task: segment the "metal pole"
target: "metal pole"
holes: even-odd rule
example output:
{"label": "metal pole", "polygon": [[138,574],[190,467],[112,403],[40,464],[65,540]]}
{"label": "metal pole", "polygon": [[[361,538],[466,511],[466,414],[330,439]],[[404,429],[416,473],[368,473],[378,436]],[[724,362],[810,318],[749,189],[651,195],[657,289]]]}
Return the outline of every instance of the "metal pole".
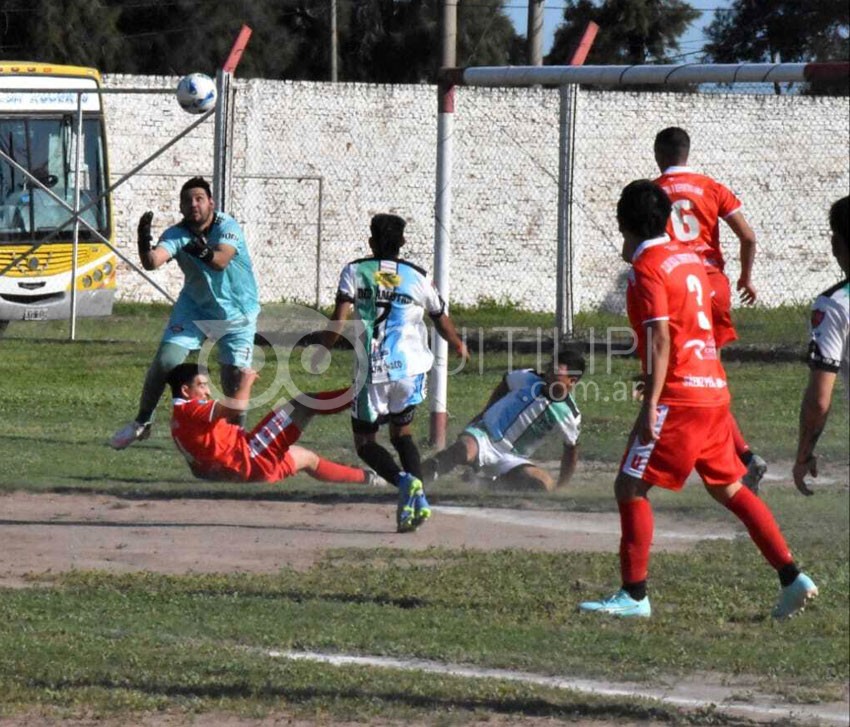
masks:
{"label": "metal pole", "polygon": [[331,57],[331,69],[330,80],[334,83],[338,81],[338,36],[337,19],[338,9],[337,0],[331,0],[331,7],[330,11],[331,15],[330,21],[331,31],[330,29],[331,37],[330,49]]}
{"label": "metal pole", "polygon": [[71,290],[70,321],[70,329],[69,340],[74,341],[76,332],[76,321],[77,299],[76,283],[78,263],[79,233],[80,179],[80,171],[83,131],[82,94],[77,93],[77,116],[74,183],[73,223],[72,244]]}
{"label": "metal pole", "polygon": [[[449,263],[450,257],[452,189],[453,116],[454,112],[455,86],[451,83],[442,82],[438,87],[439,104],[436,183],[434,281],[447,305],[450,291]],[[444,449],[446,442],[447,410],[448,343],[435,332],[433,337],[434,365],[430,377],[431,398],[430,443],[438,449]]]}
{"label": "metal pole", "polygon": [[230,82],[233,74],[223,70],[218,70],[216,80],[218,98],[215,109],[214,156],[213,189],[216,202],[216,207],[219,211],[226,212],[229,205],[229,176],[226,169],[228,154],[229,98]]}
{"label": "metal pole", "polygon": [[542,66],[542,60],[543,11],[543,0],[529,0],[528,4],[527,39],[527,58],[529,66]]}
{"label": "metal pole", "polygon": [[442,11],[442,61],[441,66],[444,68],[451,68],[456,66],[457,26],[457,0],[443,0]]}
{"label": "metal pole", "polygon": [[316,235],[316,301],[315,305],[317,310],[320,306],[321,280],[322,229],[323,191],[323,177],[319,177],[318,212]]}
{"label": "metal pole", "polygon": [[573,178],[572,165],[574,139],[574,109],[577,87],[571,84],[559,87],[560,102],[559,115],[559,170],[558,203],[557,256],[556,326],[559,338],[572,337],[574,328],[573,321],[573,297],[572,293],[573,273],[573,252],[571,236],[571,213]]}

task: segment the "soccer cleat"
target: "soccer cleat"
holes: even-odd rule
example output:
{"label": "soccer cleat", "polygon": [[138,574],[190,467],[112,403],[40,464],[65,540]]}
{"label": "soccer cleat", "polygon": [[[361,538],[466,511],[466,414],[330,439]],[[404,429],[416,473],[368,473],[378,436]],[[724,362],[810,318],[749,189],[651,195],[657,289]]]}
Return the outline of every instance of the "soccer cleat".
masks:
{"label": "soccer cleat", "polygon": [[627,591],[621,589],[613,595],[600,601],[588,601],[580,603],[579,610],[583,612],[600,613],[622,617],[651,617],[651,608],[648,596],[638,601],[631,597]]}
{"label": "soccer cleat", "polygon": [[416,520],[416,503],[419,496],[423,494],[422,482],[410,474],[402,472],[398,477],[396,482],[399,492],[399,497],[397,511],[397,533],[413,532],[419,524]]}
{"label": "soccer cleat", "polygon": [[424,491],[420,491],[420,493],[416,496],[414,506],[414,527],[417,528],[430,518],[432,514],[431,508],[425,495]]}
{"label": "soccer cleat", "polygon": [[152,423],[150,422],[144,424],[134,421],[127,424],[114,434],[110,441],[110,446],[117,450],[122,450],[128,447],[136,441],[142,441],[146,439],[150,436]]}
{"label": "soccer cleat", "polygon": [[777,619],[786,619],[803,610],[808,601],[818,595],[818,588],[809,576],[801,572],[791,584],[781,588],[778,600],[772,612],[772,616]]}
{"label": "soccer cleat", "polygon": [[747,467],[747,471],[741,480],[744,485],[755,494],[759,494],[760,483],[767,469],[767,464],[765,460],[756,454],[753,454]]}

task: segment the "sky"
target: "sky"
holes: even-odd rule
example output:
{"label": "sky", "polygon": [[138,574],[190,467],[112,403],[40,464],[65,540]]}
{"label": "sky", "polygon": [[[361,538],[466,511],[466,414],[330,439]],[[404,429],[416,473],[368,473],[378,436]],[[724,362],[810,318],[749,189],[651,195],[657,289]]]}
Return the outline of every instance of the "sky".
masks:
{"label": "sky", "polygon": [[[701,16],[695,21],[681,38],[680,43],[680,53],[689,55],[682,59],[685,62],[696,62],[699,58],[699,54],[706,41],[703,31],[713,18],[713,11],[718,8],[728,8],[733,0],[689,0],[690,4],[697,10],[701,12]],[[564,4],[563,0],[544,0],[544,27],[543,50],[544,57],[549,51],[553,42],[555,30],[561,22]],[[506,11],[511,18],[518,32],[525,35],[527,28],[527,0],[505,0]]]}

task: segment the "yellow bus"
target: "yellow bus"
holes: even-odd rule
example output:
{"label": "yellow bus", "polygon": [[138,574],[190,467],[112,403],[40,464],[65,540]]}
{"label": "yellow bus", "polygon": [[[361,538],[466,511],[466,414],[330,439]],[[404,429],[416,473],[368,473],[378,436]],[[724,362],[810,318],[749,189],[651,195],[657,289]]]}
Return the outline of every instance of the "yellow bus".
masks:
{"label": "yellow bus", "polygon": [[[101,82],[100,72],[90,68],[30,62],[0,61],[0,248],[0,331],[12,320],[46,320],[70,317],[72,284],[76,291],[76,313],[80,316],[103,316],[111,314],[115,290],[116,255],[91,229],[92,227],[113,245],[114,231],[111,200],[105,193],[109,186],[107,149],[101,94],[81,93],[82,133],[78,140],[78,89],[99,89]],[[73,213],[61,203],[74,207],[75,179],[79,179],[80,217],[75,280],[73,276]],[[21,171],[25,169],[50,191],[41,188]]]}

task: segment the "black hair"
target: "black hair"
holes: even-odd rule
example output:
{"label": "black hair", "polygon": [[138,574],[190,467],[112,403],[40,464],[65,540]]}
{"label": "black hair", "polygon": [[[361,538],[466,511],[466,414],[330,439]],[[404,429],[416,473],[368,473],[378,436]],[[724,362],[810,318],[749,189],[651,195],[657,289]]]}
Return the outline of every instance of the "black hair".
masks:
{"label": "black hair", "polygon": [[563,366],[567,368],[570,375],[578,377],[582,376],[585,370],[586,363],[583,354],[579,351],[571,348],[568,348],[558,351],[555,360],[559,366]]}
{"label": "black hair", "polygon": [[179,398],[183,395],[181,390],[183,385],[190,385],[193,381],[202,371],[200,367],[197,363],[181,363],[172,369],[167,376],[167,381],[171,389],[173,398]]}
{"label": "black hair", "polygon": [[850,196],[845,196],[834,203],[831,207],[829,215],[829,222],[831,230],[842,237],[846,246],[850,249]]}
{"label": "black hair", "polygon": [[372,242],[372,248],[375,255],[380,258],[394,258],[398,256],[401,247],[404,243],[404,231],[406,223],[404,219],[396,215],[383,213],[374,215],[371,220],[370,227]]}
{"label": "black hair", "polygon": [[665,231],[672,207],[670,200],[664,190],[648,180],[635,180],[627,185],[623,190],[617,205],[617,220],[622,230],[630,232],[636,235],[642,240],[652,239],[661,236]]}
{"label": "black hair", "polygon": [[185,182],[181,188],[180,195],[181,201],[186,192],[191,189],[200,188],[204,190],[210,199],[212,196],[210,184],[203,177],[197,176],[191,178]]}
{"label": "black hair", "polygon": [[671,162],[683,163],[687,160],[690,149],[690,139],[688,134],[684,129],[677,127],[668,127],[659,132],[656,136],[654,144],[654,150],[656,154]]}

